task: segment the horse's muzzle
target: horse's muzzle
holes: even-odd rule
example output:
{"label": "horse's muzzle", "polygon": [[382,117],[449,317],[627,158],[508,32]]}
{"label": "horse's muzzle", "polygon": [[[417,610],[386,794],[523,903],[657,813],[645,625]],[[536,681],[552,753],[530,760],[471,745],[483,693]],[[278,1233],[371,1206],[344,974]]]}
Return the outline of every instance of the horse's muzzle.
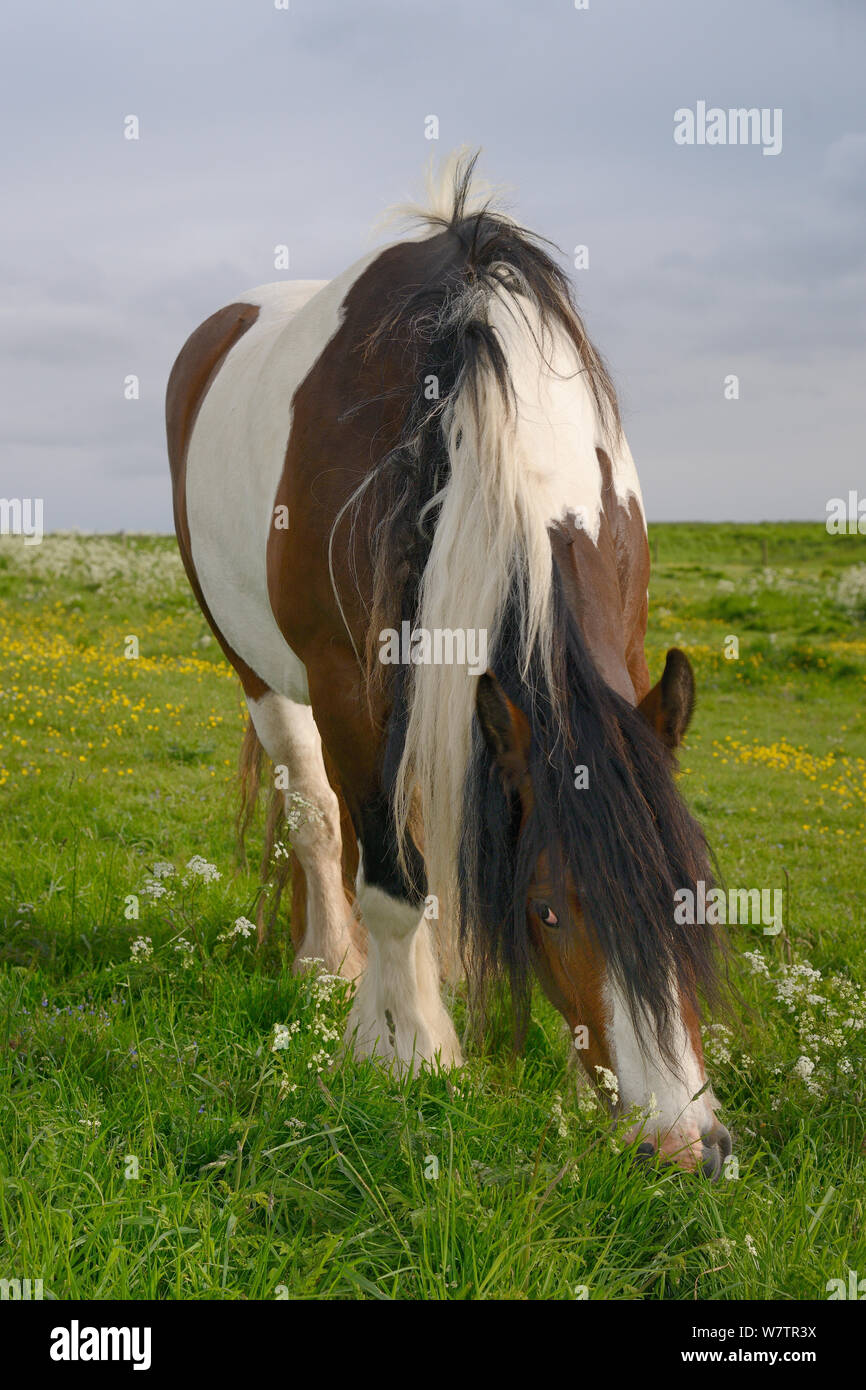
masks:
{"label": "horse's muzzle", "polygon": [[[679,1153],[663,1153],[662,1163],[693,1171],[701,1171],[710,1181],[717,1182],[722,1173],[726,1159],[731,1155],[733,1146],[731,1135],[725,1126],[717,1121],[700,1136],[701,1154],[699,1160],[694,1149],[684,1149]],[[637,1147],[636,1154],[638,1161],[644,1163],[659,1156],[658,1144],[649,1140],[645,1140]]]}

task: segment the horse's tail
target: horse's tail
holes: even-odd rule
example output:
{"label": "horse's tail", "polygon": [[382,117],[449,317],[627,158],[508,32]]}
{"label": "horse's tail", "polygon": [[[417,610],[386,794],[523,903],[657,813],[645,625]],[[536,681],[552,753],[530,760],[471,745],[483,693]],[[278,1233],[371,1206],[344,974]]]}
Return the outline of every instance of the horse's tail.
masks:
{"label": "horse's tail", "polygon": [[262,770],[265,754],[256,732],[252,719],[248,717],[239,753],[237,773],[238,793],[235,825],[237,848],[242,863],[247,866],[246,837],[258,803],[261,788]]}

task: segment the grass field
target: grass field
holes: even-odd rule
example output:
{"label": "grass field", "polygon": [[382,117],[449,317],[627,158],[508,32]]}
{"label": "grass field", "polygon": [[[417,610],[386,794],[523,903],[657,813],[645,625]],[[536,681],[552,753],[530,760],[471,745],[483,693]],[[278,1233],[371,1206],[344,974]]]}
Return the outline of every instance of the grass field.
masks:
{"label": "grass field", "polygon": [[[343,989],[258,966],[243,920],[255,917],[257,874],[238,865],[233,836],[233,774],[244,720],[237,686],[197,610],[169,538],[48,536],[40,547],[0,539],[0,1107],[0,1277],[42,1279],[46,1297],[190,1298],[825,1298],[828,1280],[866,1273],[866,1157],[863,1111],[866,1049],[866,540],[797,525],[654,526],[649,658],[656,679],[668,645],[682,645],[695,663],[700,702],[681,762],[683,791],[705,826],[728,885],[786,889],[783,933],[766,937],[757,926],[731,927],[732,974],[745,1003],[705,1030],[708,1064],[740,1167],[721,1183],[629,1165],[607,1117],[576,1095],[559,1018],[537,997],[525,1055],[514,1058],[504,1022],[460,1073],[398,1081],[373,1065],[336,1060],[347,1003]],[[725,658],[727,638],[739,639],[738,659]]]}

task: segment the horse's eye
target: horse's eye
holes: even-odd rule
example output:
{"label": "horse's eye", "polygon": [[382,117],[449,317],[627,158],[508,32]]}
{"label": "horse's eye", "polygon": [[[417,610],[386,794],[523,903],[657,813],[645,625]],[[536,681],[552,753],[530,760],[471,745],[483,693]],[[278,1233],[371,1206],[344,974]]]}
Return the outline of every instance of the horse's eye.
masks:
{"label": "horse's eye", "polygon": [[556,928],[559,924],[558,918],[551,908],[547,903],[536,900],[531,900],[531,906],[532,910],[543,924],[549,927]]}

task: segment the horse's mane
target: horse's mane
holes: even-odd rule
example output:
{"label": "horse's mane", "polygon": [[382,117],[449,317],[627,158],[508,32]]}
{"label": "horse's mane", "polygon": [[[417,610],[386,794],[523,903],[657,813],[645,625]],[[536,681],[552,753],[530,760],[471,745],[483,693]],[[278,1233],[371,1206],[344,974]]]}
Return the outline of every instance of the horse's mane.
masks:
{"label": "horse's mane", "polygon": [[[700,992],[713,1003],[718,997],[713,929],[677,926],[672,912],[677,889],[713,882],[704,835],[676,790],[669,753],[642,714],[607,685],[594,664],[554,568],[554,680],[568,702],[564,727],[556,720],[539,653],[534,653],[528,679],[519,672],[520,597],[512,593],[499,629],[494,660],[495,673],[506,694],[526,714],[530,729],[530,775],[534,806],[522,826],[516,825],[514,798],[509,795],[476,726],[465,787],[459,867],[463,940],[473,959],[473,979],[480,999],[490,978],[502,973],[509,979],[520,1033],[528,1021],[532,973],[525,910],[539,854],[559,848],[550,861],[554,911],[565,921],[567,872],[574,882],[585,918],[641,1032],[649,1025],[657,1044],[675,1066],[681,1060],[668,1053],[672,981],[698,1013]],[[588,786],[576,791],[574,775],[578,763],[587,769]]]}
{"label": "horse's mane", "polygon": [[[446,432],[460,393],[476,394],[483,380],[495,382],[506,406],[513,405],[512,382],[501,340],[489,317],[491,297],[505,292],[512,304],[531,306],[542,328],[557,322],[575,344],[599,417],[613,439],[619,438],[621,423],[615,387],[600,355],[590,341],[576,307],[567,276],[551,256],[552,244],[516,223],[492,202],[493,194],[476,177],[477,153],[459,152],[447,159],[436,177],[431,166],[427,180],[428,207],[404,203],[390,213],[449,237],[452,252],[444,271],[438,258],[430,278],[386,310],[364,344],[369,358],[385,345],[402,345],[419,368],[399,442],[377,466],[371,479],[378,503],[371,552],[384,558],[375,568],[375,586],[366,656],[368,679],[375,684],[383,675],[377,656],[378,632],[400,616],[415,618],[418,591],[429,553],[437,510],[452,471]],[[439,396],[431,403],[422,383],[434,376]]]}
{"label": "horse's mane", "polygon": [[[531,721],[534,810],[517,838],[514,817],[474,718],[475,682],[462,667],[394,667],[385,769],[406,871],[418,857],[408,851],[410,811],[419,798],[429,887],[440,900],[440,946],[458,942],[479,999],[492,973],[508,975],[519,1013],[526,1014],[532,964],[525,917],[526,890],[539,850],[560,841],[559,891],[566,865],[575,877],[585,912],[641,1031],[647,1024],[665,1049],[674,981],[691,1001],[714,981],[711,942],[697,927],[674,935],[674,891],[711,878],[703,837],[675,789],[669,757],[640,715],[609,688],[598,673],[561,593],[544,516],[513,442],[517,400],[505,341],[515,332],[545,362],[573,358],[591,396],[600,432],[615,453],[622,432],[614,386],[576,311],[567,277],[541,239],[477,198],[473,183],[475,157],[464,157],[454,166],[449,205],[440,194],[423,219],[435,239],[448,238],[453,254],[431,256],[431,277],[389,306],[366,340],[366,355],[401,344],[418,369],[400,440],[377,465],[364,488],[376,582],[365,658],[370,684],[388,678],[378,659],[378,634],[404,619],[425,628],[486,628],[492,667],[506,692]],[[574,794],[571,772],[579,740],[580,762],[590,765],[590,791]],[[430,401],[423,383],[434,377],[439,395]]]}

